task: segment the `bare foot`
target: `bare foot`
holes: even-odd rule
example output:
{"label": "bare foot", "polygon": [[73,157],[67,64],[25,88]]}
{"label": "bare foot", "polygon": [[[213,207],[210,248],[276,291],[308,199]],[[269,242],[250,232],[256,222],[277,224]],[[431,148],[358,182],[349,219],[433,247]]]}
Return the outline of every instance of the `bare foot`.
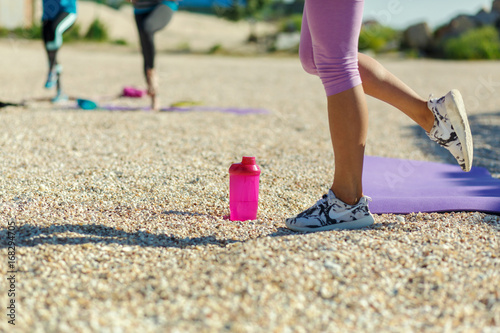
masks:
{"label": "bare foot", "polygon": [[146,71],[147,81],[147,91],[148,95],[152,96],[156,94],[158,89],[158,78],[154,69],[149,69]]}
{"label": "bare foot", "polygon": [[147,85],[148,87],[147,92],[148,94],[151,98],[151,108],[155,111],[159,111],[159,99],[157,95],[158,87],[158,78],[154,69],[148,69],[146,73],[147,77]]}
{"label": "bare foot", "polygon": [[159,97],[155,94],[156,95],[151,95],[151,107],[153,111],[160,111],[160,106]]}

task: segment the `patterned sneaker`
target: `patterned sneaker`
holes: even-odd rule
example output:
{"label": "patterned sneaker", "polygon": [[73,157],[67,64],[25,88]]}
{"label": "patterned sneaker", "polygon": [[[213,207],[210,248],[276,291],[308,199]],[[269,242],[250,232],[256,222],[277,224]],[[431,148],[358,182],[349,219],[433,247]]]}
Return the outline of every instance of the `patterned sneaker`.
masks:
{"label": "patterned sneaker", "polygon": [[430,99],[428,102],[428,108],[433,112],[435,120],[433,128],[427,134],[431,140],[448,149],[455,158],[464,171],[470,171],[473,159],[473,141],[462,97],[458,90],[454,89],[440,99]]}
{"label": "patterned sneaker", "polygon": [[368,208],[368,201],[372,199],[364,195],[356,205],[349,205],[336,198],[332,190],[327,193],[311,207],[293,218],[286,219],[286,226],[295,231],[323,231],[339,229],[356,229],[368,226],[374,224],[374,219]]}

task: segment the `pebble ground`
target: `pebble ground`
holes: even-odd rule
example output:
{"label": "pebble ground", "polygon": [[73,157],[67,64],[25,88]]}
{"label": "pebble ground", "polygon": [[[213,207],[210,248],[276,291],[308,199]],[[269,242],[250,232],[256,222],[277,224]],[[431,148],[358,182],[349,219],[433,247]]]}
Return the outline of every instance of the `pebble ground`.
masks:
{"label": "pebble ground", "polygon": [[[331,186],[333,160],[327,122],[324,92],[318,79],[303,72],[297,57],[234,57],[160,54],[158,60],[163,105],[186,100],[200,102],[207,106],[268,109],[268,114],[237,115],[219,112],[118,112],[73,110],[73,103],[58,105],[37,101],[25,108],[11,107],[0,109],[0,258],[0,306],[8,306],[8,223],[16,225],[16,331],[23,332],[255,332],[500,332],[500,217],[477,212],[454,212],[437,214],[377,215],[374,226],[360,230],[304,234],[287,231],[283,220],[310,206]],[[453,87],[461,90],[468,106],[476,147],[475,165],[487,168],[495,177],[499,177],[500,101],[499,62],[451,62],[381,58],[381,62],[423,96],[444,94]],[[147,100],[114,99],[124,85],[143,86],[140,55],[131,48],[66,45],[60,54],[66,90],[70,95],[134,107],[147,106]],[[381,156],[453,163],[451,155],[430,143],[421,129],[394,108],[369,98],[370,120],[367,154]],[[42,88],[46,72],[46,59],[40,44],[5,40],[0,42],[1,73],[0,96],[1,101],[18,101],[25,98],[51,96]],[[245,155],[255,156],[262,170],[259,215],[256,221],[233,222],[228,219],[228,167]],[[13,331],[4,314],[0,322],[0,331]]]}

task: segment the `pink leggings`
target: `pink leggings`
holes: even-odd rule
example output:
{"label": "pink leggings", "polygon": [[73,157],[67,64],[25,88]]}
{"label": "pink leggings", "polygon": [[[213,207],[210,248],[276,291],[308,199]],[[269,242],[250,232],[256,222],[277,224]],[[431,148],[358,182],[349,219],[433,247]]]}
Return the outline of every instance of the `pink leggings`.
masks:
{"label": "pink leggings", "polygon": [[306,72],[319,76],[324,86],[327,96],[337,94],[361,84],[361,80],[358,68],[358,42],[362,19],[364,0],[306,0],[304,7],[299,54],[302,65]]}

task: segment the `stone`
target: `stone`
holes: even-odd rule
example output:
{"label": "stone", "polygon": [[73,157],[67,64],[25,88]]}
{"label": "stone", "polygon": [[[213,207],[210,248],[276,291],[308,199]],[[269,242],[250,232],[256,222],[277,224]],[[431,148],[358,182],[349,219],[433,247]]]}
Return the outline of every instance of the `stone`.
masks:
{"label": "stone", "polygon": [[279,51],[285,51],[294,49],[298,47],[300,40],[300,32],[295,32],[291,33],[282,33],[278,34],[276,39],[275,46],[276,50]]}
{"label": "stone", "polygon": [[466,32],[477,27],[478,25],[475,20],[474,16],[464,15],[460,15],[452,19],[448,24],[441,27],[441,28],[437,29],[434,35],[434,42],[439,43],[447,39],[457,37]]}
{"label": "stone", "polygon": [[413,25],[407,28],[404,33],[404,43],[411,48],[418,49],[427,49],[432,41],[432,33],[430,27],[426,22]]}
{"label": "stone", "polygon": [[461,15],[453,19],[450,23],[450,25],[452,29],[452,34],[459,35],[460,35],[472,29],[476,28],[477,25],[473,17],[466,15]]}
{"label": "stone", "polygon": [[494,0],[492,4],[492,6],[491,11],[494,12],[500,13],[500,0]]}
{"label": "stone", "polygon": [[488,11],[485,9],[481,9],[473,18],[477,26],[481,26],[494,25],[496,21],[500,18],[500,12],[494,11]]}

